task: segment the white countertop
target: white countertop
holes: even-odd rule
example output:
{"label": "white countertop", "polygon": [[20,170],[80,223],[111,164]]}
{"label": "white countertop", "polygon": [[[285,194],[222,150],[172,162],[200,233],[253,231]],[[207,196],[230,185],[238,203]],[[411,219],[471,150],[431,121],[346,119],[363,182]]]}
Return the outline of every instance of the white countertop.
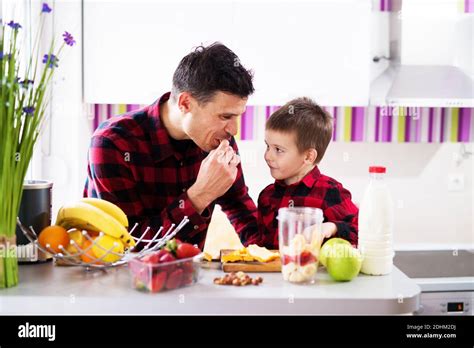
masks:
{"label": "white countertop", "polygon": [[284,281],[280,273],[250,274],[254,276],[260,275],[265,279],[261,285],[240,287],[214,285],[213,279],[224,274],[220,270],[203,269],[198,283],[193,286],[155,294],[143,293],[132,288],[129,271],[126,266],[106,271],[87,272],[83,267],[57,267],[50,262],[42,264],[20,265],[20,284],[13,288],[0,290],[0,314],[28,315],[33,314],[55,315],[74,314],[152,314],[159,315],[188,314],[195,315],[224,314],[301,314],[305,315],[318,314],[330,315],[335,314],[405,314],[413,312],[419,308],[420,287],[395,267],[391,274],[383,276],[369,276],[361,274],[350,282],[334,282],[323,268],[319,268],[316,283],[311,285],[296,285]]}

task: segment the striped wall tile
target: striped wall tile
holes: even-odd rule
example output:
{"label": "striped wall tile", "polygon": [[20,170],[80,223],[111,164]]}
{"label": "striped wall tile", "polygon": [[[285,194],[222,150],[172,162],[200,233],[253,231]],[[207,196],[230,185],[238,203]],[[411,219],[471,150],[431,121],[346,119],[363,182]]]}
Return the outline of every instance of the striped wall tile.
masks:
{"label": "striped wall tile", "polygon": [[112,116],[124,114],[130,111],[143,107],[145,105],[131,104],[93,104],[88,107],[89,118],[92,120],[92,129],[93,131],[103,122]]}
{"label": "striped wall tile", "polygon": [[[461,142],[474,142],[474,108],[435,108],[413,107],[396,107],[376,106],[366,107],[336,106],[322,106],[325,110],[333,116],[333,141],[342,142],[426,143]],[[271,114],[280,108],[280,106],[262,106],[248,105],[244,114],[238,120],[237,140],[262,140],[265,132],[258,127],[258,120],[268,120]],[[89,106],[89,112],[92,113],[91,122],[94,131],[100,123],[113,116],[123,114],[142,107],[144,105],[120,104],[94,104]]]}
{"label": "striped wall tile", "polygon": [[[397,12],[401,10],[402,0],[372,0],[372,7],[374,11],[383,12]],[[460,13],[474,13],[474,0],[452,0],[455,7],[456,5]]]}
{"label": "striped wall tile", "polygon": [[474,13],[474,0],[458,0],[459,2],[459,7],[460,7],[462,12],[467,13]]}
{"label": "striped wall tile", "polygon": [[372,0],[372,7],[373,11],[384,12],[397,12],[401,10],[402,2],[402,0]]}
{"label": "striped wall tile", "polygon": [[[92,121],[92,131],[98,128],[100,124],[109,118],[116,115],[121,115],[143,107],[146,105],[132,104],[93,104],[88,106],[89,117]],[[253,106],[247,106],[245,113],[238,120],[238,131],[236,139],[241,140],[254,140],[257,132],[256,128],[257,124],[256,120],[257,116],[257,110],[262,107]],[[275,110],[275,107],[271,107],[271,111]]]}

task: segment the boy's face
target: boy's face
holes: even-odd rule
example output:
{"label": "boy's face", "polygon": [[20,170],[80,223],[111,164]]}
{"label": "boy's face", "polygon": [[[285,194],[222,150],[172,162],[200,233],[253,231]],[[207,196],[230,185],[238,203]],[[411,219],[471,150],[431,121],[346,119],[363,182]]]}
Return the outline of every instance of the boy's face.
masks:
{"label": "boy's face", "polygon": [[298,149],[296,143],[296,132],[283,132],[267,129],[265,132],[265,142],[267,146],[265,154],[265,160],[270,169],[272,177],[278,180],[285,180],[286,184],[290,185],[302,179],[314,166],[314,161],[316,157],[316,150],[312,149],[301,153]]}

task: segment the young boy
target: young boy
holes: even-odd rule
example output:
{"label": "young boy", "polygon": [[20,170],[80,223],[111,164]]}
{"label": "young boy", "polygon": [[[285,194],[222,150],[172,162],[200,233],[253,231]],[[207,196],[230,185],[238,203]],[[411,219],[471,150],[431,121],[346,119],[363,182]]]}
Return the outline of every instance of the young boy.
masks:
{"label": "young boy", "polygon": [[265,139],[267,147],[264,157],[276,182],[268,186],[260,193],[258,201],[258,212],[259,232],[254,242],[270,249],[278,249],[278,224],[277,217],[279,208],[292,206],[297,207],[310,207],[319,208],[323,211],[324,219],[322,230],[324,238],[338,237],[348,240],[352,245],[357,246],[358,238],[358,209],[351,200],[351,193],[334,179],[320,173],[317,165],[323,157],[332,136],[332,117],[314,102],[310,99],[305,97],[292,100],[273,113],[266,124]]}

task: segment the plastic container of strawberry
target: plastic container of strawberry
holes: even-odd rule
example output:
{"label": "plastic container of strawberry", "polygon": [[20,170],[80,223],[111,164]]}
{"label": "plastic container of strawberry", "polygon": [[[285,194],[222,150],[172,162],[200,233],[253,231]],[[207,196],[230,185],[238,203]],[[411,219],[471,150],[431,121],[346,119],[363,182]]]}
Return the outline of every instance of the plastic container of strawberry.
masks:
{"label": "plastic container of strawberry", "polygon": [[203,252],[193,257],[181,259],[177,259],[172,261],[155,263],[145,262],[140,258],[130,260],[128,264],[132,280],[132,287],[141,291],[153,293],[168,291],[192,285],[198,282]]}

